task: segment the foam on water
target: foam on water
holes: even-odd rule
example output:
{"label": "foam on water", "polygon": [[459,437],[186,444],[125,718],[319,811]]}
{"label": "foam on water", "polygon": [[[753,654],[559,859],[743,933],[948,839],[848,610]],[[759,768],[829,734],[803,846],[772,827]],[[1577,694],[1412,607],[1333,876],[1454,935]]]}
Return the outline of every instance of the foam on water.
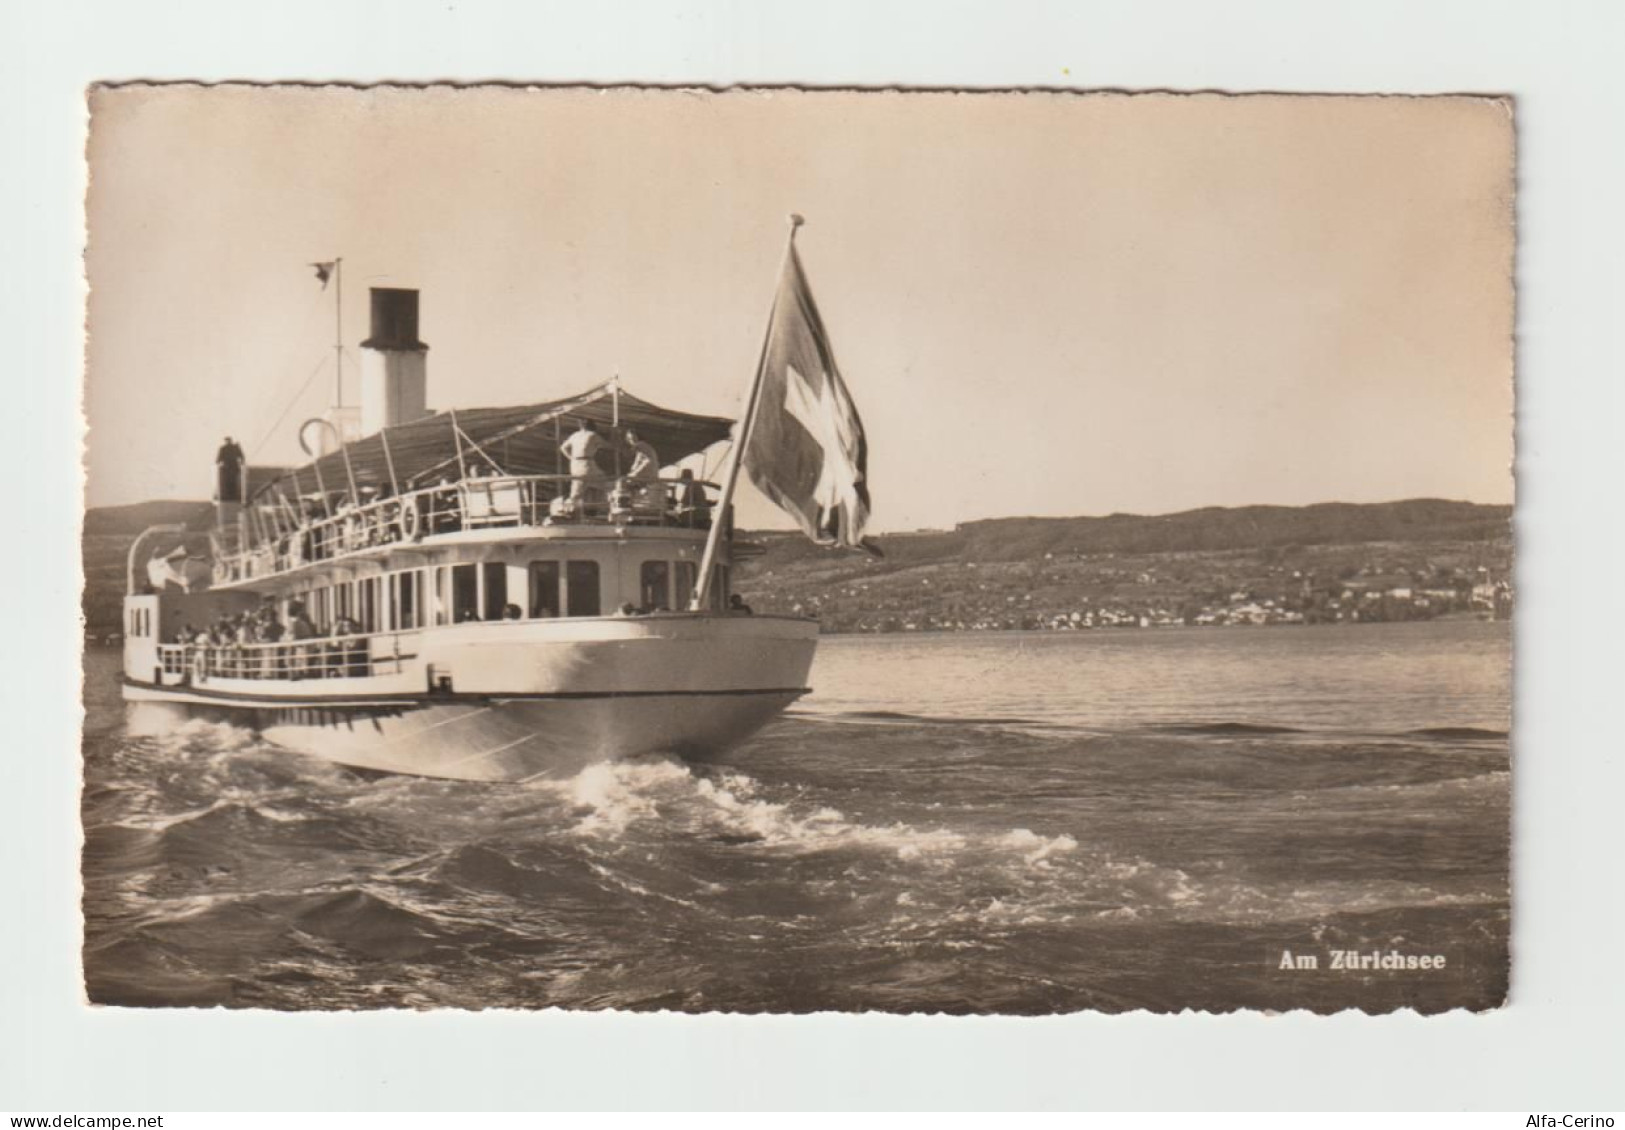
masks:
{"label": "foam on water", "polygon": [[281,751],[246,729],[195,720],[148,737],[104,723],[86,730],[86,965],[93,999],[120,1003],[267,1004],[276,1007],[468,1006],[793,1009],[854,1008],[1044,1011],[1083,1007],[1182,1007],[1212,1000],[1286,1006],[1260,962],[1269,944],[1479,938],[1457,985],[1489,1000],[1504,977],[1508,776],[1504,743],[1453,714],[1374,737],[1257,715],[1243,727],[1186,706],[1161,718],[1084,732],[1069,718],[1041,726],[1001,704],[968,702],[963,720],[937,702],[877,717],[787,718],[716,766],[655,757],[593,765],[568,779],[520,786],[366,774]]}

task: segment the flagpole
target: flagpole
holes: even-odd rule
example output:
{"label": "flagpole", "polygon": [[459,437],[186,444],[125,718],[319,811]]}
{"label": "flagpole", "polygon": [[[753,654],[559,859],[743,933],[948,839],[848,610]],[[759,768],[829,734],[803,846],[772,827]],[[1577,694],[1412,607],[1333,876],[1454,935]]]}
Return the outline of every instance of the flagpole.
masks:
{"label": "flagpole", "polygon": [[335,392],[334,407],[343,407],[342,362],[342,257],[335,258]]}
{"label": "flagpole", "polygon": [[619,482],[623,475],[622,462],[620,424],[620,416],[619,377],[617,372],[612,378],[610,385],[612,404],[612,432],[613,440],[612,444],[615,464],[615,479]]}
{"label": "flagpole", "polygon": [[709,594],[713,568],[720,542],[721,531],[727,521],[745,450],[754,422],[782,279],[792,254],[797,230],[805,222],[800,215],[792,213],[789,217],[790,228],[768,316],[758,362],[750,387],[745,410],[739,425],[739,434],[729,455],[729,460],[720,498],[712,514],[711,525],[699,567],[699,574],[689,611],[701,611]]}

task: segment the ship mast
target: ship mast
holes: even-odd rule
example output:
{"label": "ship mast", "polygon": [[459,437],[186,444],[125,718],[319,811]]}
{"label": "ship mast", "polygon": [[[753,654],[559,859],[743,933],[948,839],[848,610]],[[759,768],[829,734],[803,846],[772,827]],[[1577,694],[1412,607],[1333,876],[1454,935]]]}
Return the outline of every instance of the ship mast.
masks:
{"label": "ship mast", "polygon": [[335,285],[335,382],[333,406],[336,408],[343,407],[342,357],[343,353],[342,340],[342,257],[336,257],[334,261]]}

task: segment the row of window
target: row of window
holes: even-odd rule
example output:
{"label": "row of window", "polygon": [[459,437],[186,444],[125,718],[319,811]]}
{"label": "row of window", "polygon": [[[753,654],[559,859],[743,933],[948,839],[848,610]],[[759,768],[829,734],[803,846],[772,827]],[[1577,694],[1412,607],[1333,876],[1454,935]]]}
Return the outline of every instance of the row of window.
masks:
{"label": "row of window", "polygon": [[[599,562],[588,560],[542,560],[531,562],[524,571],[525,593],[511,590],[510,566],[502,562],[466,563],[411,570],[320,588],[301,595],[310,618],[325,628],[342,617],[355,621],[361,631],[408,630],[480,619],[588,617],[604,615]],[[641,564],[638,612],[687,609],[697,583],[697,565],[691,561],[652,560]],[[715,609],[726,607],[727,567],[718,565],[710,602]]]}

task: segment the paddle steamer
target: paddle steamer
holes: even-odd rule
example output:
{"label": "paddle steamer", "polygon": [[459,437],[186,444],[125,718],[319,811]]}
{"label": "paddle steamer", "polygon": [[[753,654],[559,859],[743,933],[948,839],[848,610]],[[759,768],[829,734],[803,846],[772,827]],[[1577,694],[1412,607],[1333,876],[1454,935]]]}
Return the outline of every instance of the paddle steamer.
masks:
{"label": "paddle steamer", "polygon": [[[660,752],[704,759],[739,742],[804,694],[818,632],[811,618],[748,614],[730,601],[733,565],[749,548],[732,538],[730,501],[737,454],[719,500],[675,468],[730,437],[730,420],[665,410],[608,384],[569,399],[501,408],[426,410],[426,345],[418,340],[418,292],[382,288],[371,291],[371,335],[362,345],[360,406],[343,407],[341,389],[326,417],[307,422],[310,462],[293,468],[247,467],[223,451],[209,550],[186,565],[179,528],[149,529],[131,546],[125,611],[124,690],[135,726],[171,724],[176,715],[200,715],[250,725],[274,744],[352,766],[457,779],[516,781],[571,774],[597,759]],[[560,445],[590,422],[603,445],[586,472],[563,457]],[[660,478],[630,478],[628,432],[659,453]]]}

